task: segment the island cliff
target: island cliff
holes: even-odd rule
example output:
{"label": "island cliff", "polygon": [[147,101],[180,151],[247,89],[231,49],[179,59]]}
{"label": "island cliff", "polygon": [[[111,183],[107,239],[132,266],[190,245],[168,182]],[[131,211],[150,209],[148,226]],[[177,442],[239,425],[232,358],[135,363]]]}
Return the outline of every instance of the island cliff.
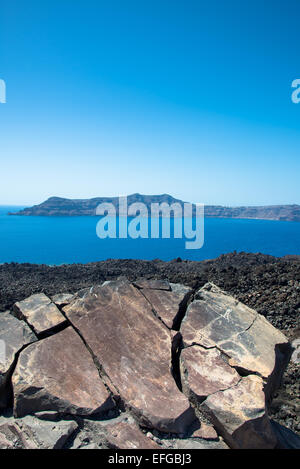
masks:
{"label": "island cliff", "polygon": [[[95,216],[98,205],[102,203],[110,203],[115,206],[117,216],[119,213],[119,197],[101,197],[89,199],[69,199],[57,197],[51,197],[39,205],[23,209],[15,213],[9,213],[10,215],[31,216]],[[230,207],[209,205],[205,205],[205,217],[216,218],[256,219],[294,221],[300,221],[300,205],[292,205],[253,206]],[[149,211],[152,203],[166,203],[170,205],[176,203],[183,206],[184,201],[175,198],[167,194],[159,195],[144,195],[136,193],[128,196],[127,201],[128,205],[138,202],[145,204]],[[193,211],[195,214],[195,206],[193,206]]]}

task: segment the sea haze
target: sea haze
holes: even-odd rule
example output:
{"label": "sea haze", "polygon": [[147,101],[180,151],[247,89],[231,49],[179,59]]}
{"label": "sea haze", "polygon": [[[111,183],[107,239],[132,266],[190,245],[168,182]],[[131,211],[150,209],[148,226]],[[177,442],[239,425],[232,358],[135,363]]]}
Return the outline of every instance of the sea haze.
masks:
{"label": "sea haze", "polygon": [[196,250],[185,250],[185,239],[108,239],[102,240],[97,237],[96,233],[97,217],[82,216],[78,217],[36,217],[7,216],[8,211],[14,212],[22,208],[13,206],[0,206],[0,263],[9,262],[25,262],[42,264],[59,265],[65,263],[82,263],[93,262],[113,258],[130,258],[151,260],[157,258],[164,260],[170,260],[179,257],[183,259],[196,260],[211,259],[225,253],[234,251],[259,252],[276,256],[283,256],[289,254],[300,254],[300,222],[256,220],[208,218],[205,221],[205,240],[203,248]]}

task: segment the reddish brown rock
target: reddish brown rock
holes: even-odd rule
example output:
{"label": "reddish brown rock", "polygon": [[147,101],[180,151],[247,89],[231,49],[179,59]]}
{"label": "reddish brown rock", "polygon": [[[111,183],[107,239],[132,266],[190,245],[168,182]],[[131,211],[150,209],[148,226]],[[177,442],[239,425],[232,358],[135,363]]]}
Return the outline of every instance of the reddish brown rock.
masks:
{"label": "reddish brown rock", "polygon": [[144,426],[156,428],[163,431],[182,432],[190,425],[195,416],[187,398],[179,391],[170,372],[171,362],[171,335],[167,328],[155,317],[149,304],[140,291],[126,280],[112,281],[96,288],[84,298],[76,300],[64,309],[69,319],[80,333],[99,362],[110,381],[117,389],[126,406],[131,409]]}
{"label": "reddish brown rock", "polygon": [[18,352],[26,345],[36,341],[37,339],[35,335],[30,329],[26,323],[15,318],[8,312],[0,313],[0,408],[7,406],[10,396],[9,381],[15,359]]}
{"label": "reddish brown rock", "polygon": [[78,424],[74,421],[70,420],[67,421],[53,422],[42,421],[32,416],[26,416],[26,417],[19,419],[0,417],[0,449],[58,449],[62,448],[70,435],[78,428]]}
{"label": "reddish brown rock", "polygon": [[66,321],[65,317],[62,314],[57,307],[43,292],[39,294],[35,294],[20,302],[15,303],[14,308],[14,314],[20,319],[24,319],[33,329],[36,334],[39,335],[47,333],[58,327],[63,325]]}
{"label": "reddish brown rock", "polygon": [[277,441],[266,413],[265,406],[265,395],[263,389],[264,385],[263,381],[259,376],[251,375],[241,379],[238,384],[224,391],[217,392],[208,397],[202,405],[203,409],[207,412],[219,434],[221,434],[225,441],[231,448],[250,449],[271,449],[275,448]]}
{"label": "reddish brown rock", "polygon": [[217,433],[213,426],[211,425],[206,424],[198,420],[193,423],[193,424],[189,430],[188,434],[190,439],[191,438],[197,438],[207,440],[213,440],[217,441],[219,438]]}
{"label": "reddish brown rock", "polygon": [[237,372],[226,363],[222,357],[221,353],[216,348],[208,349],[196,345],[182,350],[180,357],[181,375],[183,391],[189,398],[198,400],[201,402],[208,396],[221,390],[226,389],[235,385],[239,382],[240,378]]}
{"label": "reddish brown rock", "polygon": [[265,318],[225,293],[213,284],[207,284],[197,293],[195,301],[189,306],[181,328],[183,339],[185,345],[198,344],[208,348],[216,346],[229,357],[229,364],[239,369],[243,372],[257,374],[264,378],[267,382],[268,395],[270,394],[279,386],[282,374],[290,357],[291,350],[287,338],[270,324]]}
{"label": "reddish brown rock", "polygon": [[89,415],[104,412],[114,407],[112,400],[101,379],[90,354],[77,334],[70,327],[59,333],[29,346],[20,354],[17,366],[12,378],[14,393],[14,412],[16,417],[20,417],[37,412],[48,410],[77,415]]}
{"label": "reddish brown rock", "polygon": [[65,293],[61,293],[51,297],[52,301],[59,307],[61,308],[61,307],[65,306],[70,303],[74,296],[73,294]]}
{"label": "reddish brown rock", "polygon": [[105,435],[104,439],[106,443],[109,448],[120,449],[161,449],[161,447],[149,438],[143,433],[135,422],[132,418],[126,418],[115,423],[109,424],[105,426]]}

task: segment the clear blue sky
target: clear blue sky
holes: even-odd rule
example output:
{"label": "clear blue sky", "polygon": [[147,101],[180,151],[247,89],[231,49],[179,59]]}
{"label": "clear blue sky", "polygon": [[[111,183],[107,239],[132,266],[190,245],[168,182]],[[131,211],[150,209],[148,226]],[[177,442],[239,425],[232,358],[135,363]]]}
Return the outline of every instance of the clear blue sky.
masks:
{"label": "clear blue sky", "polygon": [[300,203],[300,106],[291,102],[291,82],[300,76],[299,20],[300,4],[299,0],[184,0],[8,0],[0,0],[0,77],[7,82],[7,104],[0,104],[1,171],[0,188],[0,204],[36,204],[53,195],[76,198],[134,193],[168,193],[185,200],[224,205],[294,203]]}

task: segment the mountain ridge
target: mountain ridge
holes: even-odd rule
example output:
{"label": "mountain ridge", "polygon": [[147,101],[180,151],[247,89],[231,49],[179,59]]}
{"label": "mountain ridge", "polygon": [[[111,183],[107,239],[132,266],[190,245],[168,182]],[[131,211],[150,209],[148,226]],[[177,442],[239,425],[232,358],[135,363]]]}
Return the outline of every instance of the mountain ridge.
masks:
{"label": "mountain ridge", "polygon": [[[98,197],[87,199],[71,199],[53,196],[40,204],[29,207],[16,212],[10,212],[9,215],[30,216],[96,216],[96,209],[100,203],[112,203],[116,209],[116,214],[119,215],[119,197]],[[214,218],[260,219],[265,220],[300,221],[300,205],[294,204],[289,205],[246,206],[233,207],[218,205],[204,205],[205,217]],[[166,203],[170,205],[174,203],[179,203],[182,207],[185,202],[175,198],[168,194],[152,195],[147,195],[136,193],[127,196],[128,206],[134,203],[144,203],[149,211],[152,203]],[[195,214],[196,206],[197,205],[193,204],[193,214]]]}

